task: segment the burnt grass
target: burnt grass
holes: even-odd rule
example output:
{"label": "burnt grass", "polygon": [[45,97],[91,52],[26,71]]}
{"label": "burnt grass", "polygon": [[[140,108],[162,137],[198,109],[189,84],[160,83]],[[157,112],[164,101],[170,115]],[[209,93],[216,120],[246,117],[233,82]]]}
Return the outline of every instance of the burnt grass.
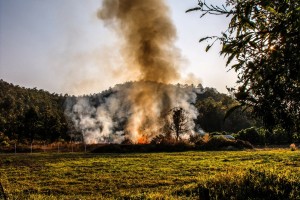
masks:
{"label": "burnt grass", "polygon": [[91,149],[91,153],[149,153],[170,152],[182,152],[186,151],[209,150],[234,150],[253,149],[253,146],[249,142],[240,140],[221,140],[217,138],[216,139],[212,138],[212,139],[205,143],[200,142],[192,145],[188,143],[180,142],[173,144],[109,144],[103,145],[92,150]]}
{"label": "burnt grass", "polygon": [[59,144],[57,143],[49,144],[45,145],[35,144],[31,148],[30,144],[18,144],[16,150],[14,143],[6,147],[0,146],[0,153],[15,153],[15,149],[17,153],[39,153],[43,152],[45,153],[80,152],[103,153],[148,153],[171,152],[200,151],[209,151],[232,150],[239,150],[252,149],[254,148],[249,142],[241,140],[229,140],[222,137],[214,137],[206,141],[200,140],[196,142],[192,143],[186,141],[182,141],[170,143],[166,142],[155,144],[156,143],[144,144],[104,144],[106,143],[98,144],[88,144],[86,145],[82,143],[67,143],[67,142]]}

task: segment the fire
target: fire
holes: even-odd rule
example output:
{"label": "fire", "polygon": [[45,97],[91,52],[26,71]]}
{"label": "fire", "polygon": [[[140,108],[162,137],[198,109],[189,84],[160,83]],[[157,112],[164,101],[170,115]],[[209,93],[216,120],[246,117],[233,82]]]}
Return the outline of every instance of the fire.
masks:
{"label": "fire", "polygon": [[[92,138],[86,139],[86,143],[92,143],[92,139],[100,141],[111,141],[119,143],[126,139],[135,144],[147,144],[164,129],[165,123],[165,114],[177,105],[188,110],[195,109],[189,102],[194,102],[196,95],[193,88],[189,89],[184,89],[180,87],[174,87],[169,84],[179,83],[182,64],[184,64],[180,50],[176,46],[174,42],[177,37],[176,32],[176,28],[172,23],[171,14],[168,10],[167,6],[163,0],[153,0],[149,1],[135,0],[103,0],[101,9],[98,10],[97,15],[105,24],[118,34],[122,44],[120,51],[123,62],[119,67],[124,67],[126,72],[125,77],[138,81],[124,84],[124,86],[115,86],[110,96],[105,94],[99,96],[100,104],[96,109],[93,102],[86,98],[80,98],[83,100],[77,102],[74,108],[70,109],[72,119],[78,130],[86,130],[92,133],[84,134],[84,138]],[[190,117],[196,120],[196,115]]]}
{"label": "fire", "polygon": [[146,138],[142,136],[138,139],[138,144],[146,144],[147,142],[147,138]]}

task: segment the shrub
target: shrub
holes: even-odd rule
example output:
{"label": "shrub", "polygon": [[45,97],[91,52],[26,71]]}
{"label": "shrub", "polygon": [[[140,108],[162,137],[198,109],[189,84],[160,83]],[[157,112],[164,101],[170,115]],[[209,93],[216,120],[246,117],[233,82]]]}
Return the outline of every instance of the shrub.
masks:
{"label": "shrub", "polygon": [[292,138],[293,142],[300,142],[300,134],[299,134],[296,132],[295,131],[292,135]]}
{"label": "shrub", "polygon": [[9,139],[4,133],[0,132],[0,146],[2,147],[6,147],[10,146],[9,142],[11,141]]}
{"label": "shrub", "polygon": [[273,132],[270,137],[271,142],[275,144],[284,144],[288,143],[290,139],[288,133],[282,128],[278,127],[274,129]]}
{"label": "shrub", "polygon": [[244,129],[238,132],[235,136],[238,140],[239,139],[243,140],[248,141],[252,144],[264,144],[265,137],[263,133],[259,134],[259,133],[254,126],[250,128]]}
{"label": "shrub", "polygon": [[191,135],[189,139],[189,143],[190,142],[193,144],[195,144],[202,140],[203,135],[202,137],[201,135],[197,133],[198,134]]}
{"label": "shrub", "polygon": [[227,149],[225,150],[232,149],[253,149],[253,147],[250,142],[239,140],[233,140],[227,139],[223,136],[222,135],[220,136],[216,136],[209,138],[211,137],[205,136],[203,138],[202,143],[197,143],[198,148],[206,150],[222,150]]}
{"label": "shrub", "polygon": [[233,174],[228,172],[227,174],[221,174],[211,179],[205,183],[200,183],[196,188],[190,188],[186,190],[180,190],[175,192],[177,195],[182,196],[197,197],[201,196],[201,191],[203,191],[203,188],[209,191],[209,198],[212,199],[262,199],[266,200],[283,199],[300,199],[300,182],[299,177],[293,177],[289,178],[280,174],[276,174],[275,172],[249,169],[245,174]]}
{"label": "shrub", "polygon": [[6,141],[2,141],[1,143],[0,141],[0,146],[5,147],[9,147],[11,145]]}
{"label": "shrub", "polygon": [[161,135],[158,135],[152,139],[150,143],[153,144],[159,144],[163,145],[164,144],[166,145],[171,144],[175,144],[176,142],[176,140],[175,139],[170,137],[163,134],[159,134]]}
{"label": "shrub", "polygon": [[212,137],[206,144],[206,148],[207,147],[210,149],[218,149],[223,148],[229,146],[231,146],[231,141],[228,141],[225,137],[221,136],[216,136]]}
{"label": "shrub", "polygon": [[208,134],[204,134],[206,135],[201,136],[196,140],[193,142],[196,146],[202,146],[206,144],[207,142],[208,144],[208,142],[211,138],[212,137]]}
{"label": "shrub", "polygon": [[237,139],[239,140],[236,140],[236,145],[234,145],[238,148],[243,149],[245,148],[246,149],[253,149],[254,148],[252,144],[250,142],[241,140]]}

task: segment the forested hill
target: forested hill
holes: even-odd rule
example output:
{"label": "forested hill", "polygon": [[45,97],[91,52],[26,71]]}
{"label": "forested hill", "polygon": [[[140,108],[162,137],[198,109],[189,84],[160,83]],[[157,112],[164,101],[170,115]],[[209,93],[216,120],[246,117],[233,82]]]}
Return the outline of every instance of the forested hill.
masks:
{"label": "forested hill", "polygon": [[0,132],[4,133],[11,140],[17,140],[23,142],[29,142],[33,140],[45,140],[53,142],[61,138],[66,138],[67,136],[68,127],[64,112],[64,108],[65,96],[50,93],[44,90],[30,89],[10,84],[0,79]]}
{"label": "forested hill", "polygon": [[[101,99],[107,98],[111,95],[121,90],[124,90],[129,87],[136,87],[141,82],[129,82],[117,85],[109,89],[97,94],[87,95],[79,97],[64,95],[52,94],[43,90],[33,89],[29,89],[11,84],[0,79],[0,137],[6,136],[11,140],[16,140],[20,142],[42,141],[53,142],[62,139],[66,141],[70,139],[69,133],[74,131],[73,122],[65,114],[66,104],[66,100],[75,102],[80,98],[84,98],[92,102],[98,107],[101,103]],[[250,118],[250,114],[246,112],[236,111],[228,118],[224,121],[225,112],[236,103],[232,98],[227,95],[219,93],[215,88],[203,88],[201,84],[197,86],[189,85],[181,85],[169,85],[164,87],[179,87],[183,89],[193,89],[197,90],[195,106],[198,111],[199,115],[195,121],[196,127],[200,127],[206,132],[217,132],[225,131],[235,133],[241,130],[252,126],[255,122]]]}

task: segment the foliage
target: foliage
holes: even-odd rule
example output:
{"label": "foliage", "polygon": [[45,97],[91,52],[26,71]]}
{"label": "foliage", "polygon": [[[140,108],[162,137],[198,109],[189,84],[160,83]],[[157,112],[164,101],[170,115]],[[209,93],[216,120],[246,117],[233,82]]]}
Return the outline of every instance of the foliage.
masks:
{"label": "foliage", "polygon": [[155,137],[151,140],[151,144],[159,144],[163,145],[174,144],[176,143],[176,139],[175,141],[174,139],[167,131],[167,135],[166,133],[164,134],[160,134]]}
{"label": "foliage", "polygon": [[[176,93],[188,93],[192,92],[196,101],[195,106],[198,112],[198,118],[194,121],[195,125],[195,131],[198,132],[202,129],[206,132],[219,131],[235,132],[258,124],[258,122],[250,116],[250,112],[246,111],[244,112],[240,109],[235,110],[224,122],[225,111],[238,103],[231,97],[225,94],[221,94],[215,88],[205,88],[200,84],[196,86],[192,85],[183,85],[179,84],[175,85],[150,82],[126,82],[126,83],[118,85],[100,93],[77,97],[67,97],[68,105],[66,109],[66,113],[73,113],[76,117],[80,118],[80,113],[75,113],[71,110],[78,100],[81,99],[85,101],[88,105],[92,107],[91,109],[96,110],[100,105],[104,103],[111,97],[118,97],[126,99],[123,92],[137,87],[141,84],[147,83],[152,87],[156,87],[161,88],[162,91],[173,91]],[[173,118],[174,110],[167,110],[162,114],[161,121],[165,124],[159,132],[167,138],[176,137],[176,129]],[[117,119],[114,119],[115,123],[113,128],[113,132],[122,131],[124,130],[128,119],[133,114],[130,111],[130,105],[124,106],[122,113],[124,116],[121,121]],[[188,126],[182,126],[178,133],[179,135],[190,131],[187,130]],[[183,110],[181,112],[179,107],[175,109],[179,109],[179,113],[185,115],[190,114]],[[169,123],[165,123],[164,118],[168,118]],[[192,123],[191,121],[187,122],[186,119],[184,123]],[[122,104],[126,105],[125,99]]]}
{"label": "foliage", "polygon": [[193,144],[197,144],[202,142],[204,136],[197,133],[196,134],[192,134],[189,139],[189,142]]}
{"label": "foliage", "polygon": [[284,128],[289,134],[290,140],[293,132],[300,132],[300,126],[298,122],[300,121],[300,72],[299,68],[300,64],[300,4],[299,0],[280,1],[278,0],[255,0],[237,1],[227,0],[227,4],[221,7],[207,4],[203,1],[199,1],[198,7],[189,10],[186,12],[198,10],[203,13],[201,17],[207,14],[220,15],[224,15],[231,18],[227,29],[218,36],[211,36],[200,39],[200,42],[209,39],[213,39],[213,42],[206,47],[207,52],[216,41],[220,41],[222,45],[221,55],[227,56],[227,66],[234,60],[231,68],[239,73],[239,87],[236,89],[232,89],[236,98],[239,102],[241,106],[248,106],[252,108],[254,113],[262,119],[267,128],[271,129],[278,125]]}
{"label": "foliage", "polygon": [[[52,94],[42,90],[21,88],[0,80],[0,95],[2,95],[0,99],[0,132],[4,133],[5,139],[4,146],[16,143],[32,143],[33,141],[53,142],[62,139],[66,141],[82,141],[82,136],[80,130],[76,130],[72,121],[64,113],[66,109],[70,109],[75,102],[77,98],[86,98],[92,106],[97,107],[117,91],[115,87],[97,94],[80,97]],[[233,111],[231,115],[224,120],[227,110],[236,105],[236,101],[227,95],[219,93],[214,88],[204,88],[199,84],[197,87],[178,85],[183,91],[186,87],[191,87],[197,93],[195,106],[198,112],[198,116],[195,122],[195,132],[201,132],[201,128],[206,132],[212,132],[216,131],[220,132],[225,131],[229,133],[233,133],[255,126],[260,126],[259,122],[251,117],[251,112],[248,110],[243,111],[240,109]],[[272,133],[264,129],[257,129],[261,138],[259,144],[278,144],[290,142],[288,132],[278,126]],[[171,130],[170,124],[160,131],[162,134],[153,139],[153,143],[170,144],[176,143],[176,130],[174,125]],[[129,82],[123,84],[117,85],[118,90],[124,90],[129,87],[134,87],[137,82]],[[123,121],[119,122],[116,131],[124,130],[124,126],[127,119],[125,117]],[[292,136],[292,142],[299,142],[298,133],[294,132]],[[160,85],[160,87],[167,87],[168,90],[177,89],[178,86],[170,85]],[[179,133],[179,138],[181,134],[185,132],[185,127],[183,125]],[[173,116],[171,111],[168,115],[171,123],[174,115]],[[180,114],[187,114],[183,111],[182,113],[179,108]],[[237,137],[240,140],[245,138]],[[131,141],[123,141],[126,143]]]}
{"label": "foliage", "polygon": [[264,135],[260,135],[258,131],[257,131],[255,127],[250,127],[252,128],[245,129],[238,132],[235,136],[238,140],[239,139],[248,141],[253,144],[261,144],[263,145],[265,141],[265,137]]}
{"label": "foliage", "polygon": [[189,196],[198,196],[200,189],[206,188],[210,188],[211,199],[228,199],[229,196],[231,200],[232,199],[262,199],[266,200],[283,199],[298,199],[300,195],[298,191],[300,188],[300,183],[298,182],[289,180],[284,176],[279,175],[270,170],[248,169],[246,173],[237,177],[232,177],[230,173],[220,176],[209,181],[204,185],[200,185],[195,188],[179,192],[182,194],[189,194]]}
{"label": "foliage", "polygon": [[9,146],[10,139],[9,141],[9,139],[4,133],[0,132],[0,146]]}
{"label": "foliage", "polygon": [[50,93],[42,90],[21,88],[20,86],[15,86],[0,80],[0,131],[4,133],[10,140],[15,140],[19,142],[27,142],[31,143],[34,140],[42,140],[52,142],[56,140],[60,137],[65,139],[68,138],[67,132],[68,128],[67,120],[64,114],[64,106],[65,96]]}
{"label": "foliage", "polygon": [[228,139],[221,135],[208,137],[205,135],[204,134],[203,138],[195,143],[197,149],[206,150],[229,150],[248,149],[253,149],[253,146],[248,141],[238,140],[234,140]]}
{"label": "foliage", "polygon": [[183,108],[179,107],[176,107],[172,109],[171,110],[169,113],[169,124],[168,124],[171,131],[175,133],[175,139],[178,143],[179,139],[181,140],[181,135],[185,134],[191,131],[190,128],[190,124],[188,116],[188,114]]}
{"label": "foliage", "polygon": [[[209,189],[210,199],[228,199],[221,196],[227,194],[234,199],[265,199],[271,195],[276,199],[299,199],[300,167],[300,154],[286,149],[284,150],[240,151],[183,152],[179,153],[158,153],[104,154],[84,154],[80,153],[56,154],[19,154],[15,155],[5,154],[0,154],[0,180],[9,199],[100,199],[198,199],[198,189],[201,187]],[[267,194],[266,198],[261,198],[261,194]],[[245,194],[242,198],[238,198],[240,194]],[[287,198],[280,198],[285,194]]]}
{"label": "foliage", "polygon": [[[285,130],[279,127],[275,128],[272,132],[270,132],[264,128],[260,128],[253,127],[245,129],[244,129],[235,134],[234,135],[235,138],[247,141],[255,145],[265,145],[267,144],[272,145],[284,144],[288,144],[290,140],[289,137],[289,133]],[[299,142],[299,138],[295,137],[292,141],[295,142]],[[299,134],[295,134],[296,137]]]}
{"label": "foliage", "polygon": [[224,131],[234,133],[246,128],[260,124],[259,121],[253,118],[249,109],[244,111],[240,108],[235,110],[227,117],[226,116],[227,111],[238,103],[231,97],[225,94],[221,94],[212,88],[204,88],[197,96],[197,100],[195,105],[197,109],[199,114],[197,118],[196,123],[198,125],[206,132],[220,132]]}

